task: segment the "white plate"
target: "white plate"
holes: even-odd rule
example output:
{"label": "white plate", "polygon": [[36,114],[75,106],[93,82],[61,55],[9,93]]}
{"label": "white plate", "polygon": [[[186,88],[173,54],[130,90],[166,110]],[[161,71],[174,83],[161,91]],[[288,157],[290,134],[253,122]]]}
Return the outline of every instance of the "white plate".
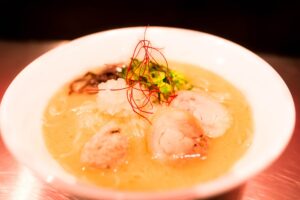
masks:
{"label": "white plate", "polygon": [[42,136],[42,120],[43,112],[50,98],[62,85],[91,68],[105,64],[128,60],[136,43],[143,37],[145,27],[137,27],[112,30],[86,36],[54,49],[37,59],[25,68],[15,79],[6,91],[1,104],[0,116],[1,130],[4,141],[8,148],[18,160],[27,166],[42,179],[60,190],[64,190],[80,196],[91,198],[114,199],[168,199],[203,198],[222,193],[239,185],[271,164],[283,151],[292,135],[295,122],[295,107],[290,93],[284,82],[271,66],[250,51],[230,41],[205,33],[181,29],[161,27],[150,27],[147,31],[147,38],[153,42],[154,46],[163,47],[163,51],[167,59],[198,65],[216,73],[228,80],[243,92],[252,107],[255,128],[253,143],[247,152],[229,172],[215,180],[184,189],[160,192],[122,192],[100,188],[83,184],[74,177],[63,170],[47,151]]}

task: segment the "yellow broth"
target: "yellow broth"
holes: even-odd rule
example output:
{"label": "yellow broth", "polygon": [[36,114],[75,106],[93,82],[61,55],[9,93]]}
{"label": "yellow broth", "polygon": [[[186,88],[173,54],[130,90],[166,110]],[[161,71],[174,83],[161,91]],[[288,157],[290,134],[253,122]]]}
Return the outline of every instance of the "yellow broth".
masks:
{"label": "yellow broth", "polygon": [[[232,123],[230,127],[222,137],[210,139],[208,154],[205,159],[193,158],[183,162],[168,164],[153,159],[147,147],[146,129],[150,126],[143,118],[141,123],[147,128],[137,128],[129,123],[129,119],[121,118],[116,119],[120,124],[126,126],[125,131],[129,138],[129,147],[128,154],[124,163],[113,169],[99,169],[86,166],[80,162],[80,154],[83,146],[101,127],[105,123],[114,118],[100,113],[94,108],[90,108],[86,111],[81,112],[79,108],[83,105],[95,104],[96,100],[96,95],[86,95],[80,94],[68,95],[68,86],[65,86],[54,95],[45,111],[43,128],[44,132],[44,137],[46,145],[53,158],[57,160],[66,171],[74,175],[81,181],[93,184],[102,187],[128,191],[155,191],[181,188],[208,181],[216,178],[226,173],[245,152],[251,143],[253,130],[251,111],[249,106],[243,94],[227,81],[215,74],[211,72],[195,66],[175,62],[169,64],[170,67],[184,74],[187,79],[195,86],[196,90],[204,91],[221,102],[226,106],[230,113],[232,118]],[[84,126],[80,125],[84,122]]]}

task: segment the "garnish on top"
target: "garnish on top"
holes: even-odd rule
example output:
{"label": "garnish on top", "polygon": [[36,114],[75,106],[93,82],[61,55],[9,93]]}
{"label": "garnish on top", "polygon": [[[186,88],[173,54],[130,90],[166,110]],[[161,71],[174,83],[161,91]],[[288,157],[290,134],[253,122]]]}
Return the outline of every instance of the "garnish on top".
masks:
{"label": "garnish on top", "polygon": [[[127,86],[126,88],[117,88],[112,90],[120,90],[127,89],[127,99],[135,113],[148,120],[143,114],[151,114],[152,112],[148,110],[148,104],[152,106],[152,102],[163,103],[169,105],[176,96],[176,91],[187,89],[191,89],[191,86],[182,74],[174,70],[169,69],[168,63],[165,57],[159,48],[153,46],[149,40],[145,39],[146,29],[144,33],[144,38],[138,42],[128,65],[117,64],[108,66],[107,70],[98,74],[96,73],[89,72],[82,77],[73,81],[70,85],[69,94],[78,93],[94,94],[99,92],[98,83],[105,82],[110,79],[116,79],[121,78],[125,79]],[[135,93],[143,94],[142,102],[135,100]]]}
{"label": "garnish on top", "polygon": [[142,90],[147,90],[148,92],[152,91],[158,102],[162,103],[163,102],[170,103],[172,99],[176,96],[176,91],[186,89],[190,89],[191,85],[187,81],[183,75],[174,70],[171,70],[167,67],[163,65],[151,61],[146,64],[141,63],[144,62],[137,59],[133,58],[131,65],[131,69],[129,69],[129,66],[122,68],[121,72],[118,73],[119,77],[124,78],[127,82],[128,85],[140,84],[144,89]]}

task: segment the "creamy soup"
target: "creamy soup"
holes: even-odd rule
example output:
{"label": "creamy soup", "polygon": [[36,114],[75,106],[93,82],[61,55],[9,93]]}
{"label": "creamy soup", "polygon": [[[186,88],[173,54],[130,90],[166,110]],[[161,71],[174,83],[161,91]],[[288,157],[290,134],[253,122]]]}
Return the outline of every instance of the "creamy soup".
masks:
{"label": "creamy soup", "polygon": [[[237,161],[245,152],[251,143],[253,131],[253,125],[250,107],[242,93],[230,83],[214,73],[192,65],[173,62],[169,64],[170,68],[174,69],[182,73],[187,79],[194,86],[193,90],[203,92],[215,99],[227,108],[231,118],[231,122],[230,126],[222,136],[209,139],[209,145],[207,153],[204,157],[189,158],[181,162],[177,162],[167,163],[153,158],[153,155],[149,151],[149,146],[147,143],[147,134],[152,125],[137,115],[130,119],[125,117],[116,118],[102,113],[97,110],[96,101],[96,94],[92,95],[84,94],[68,94],[68,86],[64,86],[54,95],[46,109],[44,115],[44,122],[43,126],[45,142],[49,151],[55,160],[68,172],[77,177],[80,181],[96,185],[102,187],[126,191],[156,191],[182,188],[209,181],[225,174]],[[128,153],[123,163],[115,167],[106,169],[93,167],[85,164],[80,161],[81,152],[84,145],[102,126],[112,119],[123,125],[125,134],[129,137]]]}

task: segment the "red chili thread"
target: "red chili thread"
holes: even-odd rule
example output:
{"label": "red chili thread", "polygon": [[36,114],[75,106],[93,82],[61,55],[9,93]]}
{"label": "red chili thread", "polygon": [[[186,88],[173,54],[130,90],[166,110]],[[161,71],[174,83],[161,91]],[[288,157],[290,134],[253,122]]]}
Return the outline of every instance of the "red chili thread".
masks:
{"label": "red chili thread", "polygon": [[[127,91],[127,99],[131,106],[133,111],[151,123],[147,117],[143,115],[144,113],[148,114],[152,114],[154,112],[146,111],[148,104],[152,110],[153,106],[151,99],[153,97],[157,98],[157,95],[159,95],[159,88],[155,87],[153,82],[153,88],[147,88],[138,80],[134,79],[134,74],[138,74],[141,77],[143,77],[149,68],[152,63],[159,65],[156,59],[152,54],[155,53],[162,58],[162,62],[166,67],[169,71],[167,60],[161,51],[161,48],[153,47],[150,41],[146,39],[146,33],[148,27],[146,27],[144,33],[144,38],[138,42],[134,49],[130,62],[127,68],[126,78],[126,82],[128,86]],[[160,101],[169,105],[176,96],[174,88],[172,88],[172,92],[168,99]],[[139,104],[136,100],[134,96],[135,92],[139,92],[140,95],[142,95],[143,102]],[[142,60],[136,67],[134,72],[130,73],[133,68],[133,60]],[[168,81],[172,83],[172,80],[169,73],[165,73]],[[173,87],[173,83],[169,85]],[[138,58],[143,57],[140,59]]]}

